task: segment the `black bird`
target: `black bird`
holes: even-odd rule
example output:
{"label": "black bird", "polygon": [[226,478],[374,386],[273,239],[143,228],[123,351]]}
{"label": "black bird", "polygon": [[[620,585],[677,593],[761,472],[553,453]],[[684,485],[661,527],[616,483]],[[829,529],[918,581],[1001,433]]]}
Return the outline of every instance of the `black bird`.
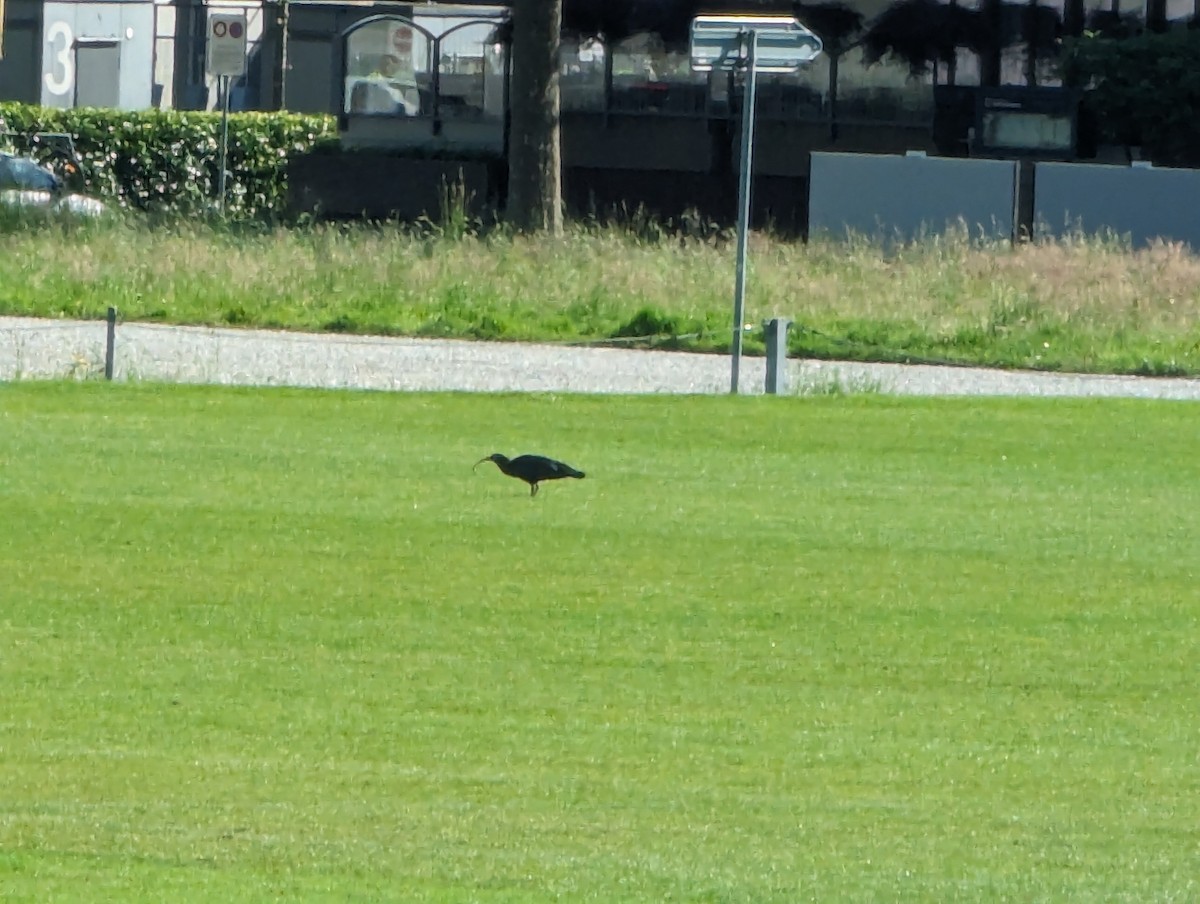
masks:
{"label": "black bird", "polygon": [[527,454],[511,459],[500,453],[495,453],[476,462],[473,471],[482,462],[493,461],[505,475],[521,479],[531,486],[531,497],[537,494],[540,481],[568,478],[584,479],[585,474],[564,463],[543,456]]}

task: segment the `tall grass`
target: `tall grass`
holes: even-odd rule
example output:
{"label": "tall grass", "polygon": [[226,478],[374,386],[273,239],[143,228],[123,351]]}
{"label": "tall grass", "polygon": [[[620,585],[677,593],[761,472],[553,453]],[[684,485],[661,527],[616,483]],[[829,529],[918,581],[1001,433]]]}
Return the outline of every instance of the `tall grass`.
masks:
{"label": "tall grass", "polygon": [[[450,195],[445,222],[416,229],[387,225],[321,224],[286,230],[193,223],[23,224],[2,230],[5,253],[0,259],[0,313],[93,318],[115,303],[126,319],[503,340],[598,341],[641,336],[699,350],[728,348],[734,247],[721,232],[687,239],[660,232],[576,223],[558,242],[479,230],[457,215]],[[1136,251],[1113,239],[1081,238],[1013,246],[951,236],[888,249],[862,240],[797,243],[757,234],[753,239],[747,306],[751,351],[761,348],[760,322],[771,315],[794,319],[793,354],[885,360],[927,360],[1097,372],[1200,374],[1200,259],[1181,246],[1162,244]]]}

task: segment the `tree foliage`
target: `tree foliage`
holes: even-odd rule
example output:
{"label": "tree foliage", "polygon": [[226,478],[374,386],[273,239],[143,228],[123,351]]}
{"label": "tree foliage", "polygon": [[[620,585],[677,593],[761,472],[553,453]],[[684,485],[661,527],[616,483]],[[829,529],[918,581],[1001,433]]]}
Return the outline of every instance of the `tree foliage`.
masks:
{"label": "tree foliage", "polygon": [[906,64],[913,76],[925,75],[936,63],[953,61],[960,46],[981,53],[991,46],[992,35],[982,13],[977,10],[930,0],[900,0],[887,8],[874,22],[863,39],[864,58],[868,65],[877,63],[887,56]]}
{"label": "tree foliage", "polygon": [[971,51],[985,59],[984,71],[995,70],[990,84],[998,77],[1000,51],[1006,47],[1023,43],[1033,59],[1045,58],[1056,52],[1062,32],[1062,21],[1058,11],[1049,6],[1023,2],[986,2],[975,8],[931,0],[900,0],[890,6],[870,25],[863,40],[865,62],[872,66],[886,57],[903,62],[914,77],[925,75],[939,63],[953,67],[959,47]]}
{"label": "tree foliage", "polygon": [[1182,30],[1159,34],[1147,32],[1118,40],[1089,34],[1065,42],[1060,70],[1066,85],[1088,89],[1084,102],[1097,123],[1099,141],[1143,148],[1149,158],[1166,165],[1200,165],[1200,31]]}
{"label": "tree foliage", "polygon": [[852,47],[864,27],[864,18],[863,14],[836,0],[823,0],[823,2],[796,3],[794,9],[796,17],[807,27],[821,38],[827,55],[840,56]]}
{"label": "tree foliage", "polygon": [[690,24],[700,7],[699,0],[563,0],[563,31],[579,37],[600,37],[612,45],[640,32],[657,34],[668,48],[686,48],[690,34]]}

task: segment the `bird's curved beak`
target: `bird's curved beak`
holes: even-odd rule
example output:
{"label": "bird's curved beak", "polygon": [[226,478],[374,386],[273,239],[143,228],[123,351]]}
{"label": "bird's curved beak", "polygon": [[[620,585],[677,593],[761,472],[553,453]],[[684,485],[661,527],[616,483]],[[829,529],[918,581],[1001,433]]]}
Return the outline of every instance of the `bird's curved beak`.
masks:
{"label": "bird's curved beak", "polygon": [[480,463],[483,463],[491,460],[490,457],[485,457],[476,462],[473,467],[473,471],[475,471]]}

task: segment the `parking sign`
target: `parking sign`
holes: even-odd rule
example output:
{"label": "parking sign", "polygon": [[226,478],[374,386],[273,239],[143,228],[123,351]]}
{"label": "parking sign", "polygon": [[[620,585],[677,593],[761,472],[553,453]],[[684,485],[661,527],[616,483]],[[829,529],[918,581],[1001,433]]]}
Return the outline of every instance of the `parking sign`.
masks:
{"label": "parking sign", "polygon": [[209,17],[206,63],[206,71],[211,76],[239,77],[244,74],[246,62],[246,46],[247,24],[245,15],[231,14],[214,14]]}

